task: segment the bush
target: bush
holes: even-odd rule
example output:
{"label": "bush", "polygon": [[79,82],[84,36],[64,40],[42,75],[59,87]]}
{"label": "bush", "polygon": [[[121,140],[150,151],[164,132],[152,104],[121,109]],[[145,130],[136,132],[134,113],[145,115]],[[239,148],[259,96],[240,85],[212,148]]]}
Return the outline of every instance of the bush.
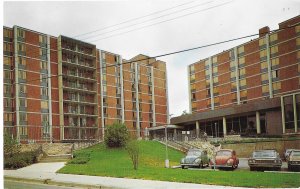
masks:
{"label": "bush", "polygon": [[34,163],[37,163],[37,159],[39,155],[39,151],[38,150],[36,151],[24,152],[20,153],[16,153],[11,156],[5,156],[4,159],[4,168],[12,169],[16,169],[24,167]]}
{"label": "bush", "polygon": [[4,156],[12,157],[14,154],[19,153],[20,150],[20,146],[15,138],[14,140],[13,137],[6,133],[4,135]]}
{"label": "bush", "polygon": [[115,123],[112,125],[107,127],[105,134],[105,136],[104,141],[107,147],[112,148],[124,147],[126,144],[129,137],[128,131],[125,125],[123,124]]}
{"label": "bush", "polygon": [[85,164],[91,159],[87,157],[77,157],[79,158],[75,158],[69,161],[68,160],[68,164]]}
{"label": "bush", "polygon": [[139,158],[139,148],[138,141],[136,140],[132,140],[128,142],[126,146],[126,149],[130,157],[133,164],[134,171],[135,170],[139,169],[138,168]]}

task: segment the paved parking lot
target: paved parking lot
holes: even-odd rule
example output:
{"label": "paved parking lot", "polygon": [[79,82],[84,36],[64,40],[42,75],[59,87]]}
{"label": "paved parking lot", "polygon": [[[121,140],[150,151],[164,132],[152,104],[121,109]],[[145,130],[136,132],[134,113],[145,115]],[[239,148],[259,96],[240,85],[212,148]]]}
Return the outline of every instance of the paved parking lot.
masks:
{"label": "paved parking lot", "polygon": [[[240,160],[238,168],[235,170],[249,170],[250,172],[250,169],[248,165],[248,158],[241,158],[240,157],[239,162]],[[287,162],[283,162],[282,166],[281,171],[288,171],[287,166]],[[207,167],[203,169],[206,169],[204,170],[211,169],[211,167]],[[188,168],[192,170],[197,170],[197,168]],[[199,168],[198,170],[200,170]]]}

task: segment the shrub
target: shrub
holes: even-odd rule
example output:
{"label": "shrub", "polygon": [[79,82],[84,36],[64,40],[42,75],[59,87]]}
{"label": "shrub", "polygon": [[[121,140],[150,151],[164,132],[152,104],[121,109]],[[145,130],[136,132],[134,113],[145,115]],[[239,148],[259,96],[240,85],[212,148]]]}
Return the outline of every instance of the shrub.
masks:
{"label": "shrub", "polygon": [[68,160],[68,164],[85,164],[91,159],[88,157],[77,157],[79,158],[75,158],[69,161]]}
{"label": "shrub", "polygon": [[123,124],[115,123],[112,125],[107,127],[105,134],[105,136],[104,141],[107,147],[112,148],[124,147],[125,146],[129,136],[128,131],[125,125]]}
{"label": "shrub", "polygon": [[9,156],[7,157],[12,157],[14,154],[19,153],[20,149],[20,145],[18,144],[17,140],[13,138],[13,137],[6,133],[4,135],[4,155],[5,157]]}
{"label": "shrub", "polygon": [[126,149],[130,157],[133,164],[134,171],[135,170],[139,169],[138,168],[139,158],[139,148],[138,141],[136,140],[132,140],[128,142],[126,146]]}
{"label": "shrub", "polygon": [[20,153],[20,152],[10,155],[4,157],[4,168],[12,169],[16,169],[24,167],[34,163],[37,163],[38,157],[40,153],[40,150],[37,150],[35,151],[24,152]]}

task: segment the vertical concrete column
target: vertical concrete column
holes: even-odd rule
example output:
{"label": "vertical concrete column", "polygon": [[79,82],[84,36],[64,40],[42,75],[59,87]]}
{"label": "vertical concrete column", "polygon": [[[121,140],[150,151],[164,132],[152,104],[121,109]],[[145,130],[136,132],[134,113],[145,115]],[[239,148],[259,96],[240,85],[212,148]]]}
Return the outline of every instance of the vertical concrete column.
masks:
{"label": "vertical concrete column", "polygon": [[48,76],[48,96],[49,112],[49,118],[50,134],[50,141],[52,144],[53,133],[52,116],[52,91],[51,93],[52,88],[51,79],[51,56],[50,58],[51,52],[50,39],[50,35],[47,35],[47,60]]}
{"label": "vertical concrete column", "polygon": [[266,44],[267,58],[268,73],[269,87],[269,92],[270,98],[273,98],[273,93],[272,78],[271,62],[270,57],[270,49],[269,38],[269,34],[266,34],[265,39]]}
{"label": "vertical concrete column", "polygon": [[138,76],[139,72],[138,74],[138,66],[136,62],[134,63],[135,67],[135,84],[136,92],[135,90],[136,94],[136,111],[137,115],[136,126],[137,131],[136,132],[138,140],[140,137],[140,124],[139,109],[139,97],[138,84],[139,86]]}
{"label": "vertical concrete column", "polygon": [[100,62],[99,60],[100,76],[100,97],[101,101],[100,99],[101,113],[101,118],[102,134],[102,140],[104,140],[105,132],[104,117],[103,100],[103,82],[102,78],[103,74],[103,65],[102,52],[103,51],[99,50],[99,58]]}
{"label": "vertical concrete column", "polygon": [[293,104],[294,118],[294,125],[295,133],[297,133],[298,125],[297,118],[297,114],[296,110],[297,112],[296,105],[296,94],[293,94]]}
{"label": "vertical concrete column", "polygon": [[177,129],[175,127],[173,135],[175,141],[176,139],[177,141]]}
{"label": "vertical concrete column", "polygon": [[153,125],[155,128],[156,124],[156,114],[155,99],[155,85],[154,81],[155,83],[154,76],[154,69],[152,65],[151,68],[151,74],[152,90],[152,113]]}
{"label": "vertical concrete column", "polygon": [[189,113],[192,113],[192,105],[191,102],[192,104],[191,99],[191,91],[190,84],[191,86],[190,77],[189,66],[187,66],[187,74],[188,84],[188,88],[189,102]]}
{"label": "vertical concrete column", "polygon": [[212,61],[212,57],[209,57],[209,68],[210,84],[210,89],[211,105],[211,110],[214,110],[214,101],[213,86],[213,72]]}
{"label": "vertical concrete column", "polygon": [[237,47],[235,47],[234,50],[234,58],[235,56],[234,61],[235,67],[236,83],[236,88],[237,90],[236,89],[237,97],[237,103],[239,106],[240,102],[240,88],[239,75],[239,71],[238,56]]}
{"label": "vertical concrete column", "polygon": [[123,69],[122,60],[122,56],[119,56],[120,60],[119,59],[120,65],[120,74],[121,90],[121,107],[122,111],[121,109],[122,113],[122,123],[126,122],[125,121],[125,117],[124,106],[124,89],[123,74]]}
{"label": "vertical concrete column", "polygon": [[200,132],[199,125],[199,121],[196,121],[196,137],[198,140]]}
{"label": "vertical concrete column", "polygon": [[167,68],[166,66],[165,77],[165,83],[166,97],[167,99],[166,104],[167,102],[166,106],[167,112],[166,111],[167,115],[167,124],[170,124],[170,120],[169,107],[169,103],[168,88],[168,79]]}
{"label": "vertical concrete column", "polygon": [[[19,88],[18,71],[18,48],[17,50],[18,40],[17,41],[18,36],[17,31],[18,27],[16,26],[14,26],[14,60],[15,70],[14,68],[15,85],[15,91],[16,105],[15,103],[16,109],[16,137],[18,144],[20,141],[20,132],[19,111]],[[13,87],[12,85],[11,87]]]}
{"label": "vertical concrete column", "polygon": [[260,119],[260,114],[257,110],[256,112],[256,126],[257,134],[261,134],[261,130]]}
{"label": "vertical concrete column", "polygon": [[62,44],[61,36],[59,36],[57,41],[58,59],[58,79],[59,97],[59,103],[60,123],[60,140],[63,140],[64,138],[64,120],[63,103],[63,86],[62,69],[62,51],[61,42]]}
{"label": "vertical concrete column", "polygon": [[226,121],[226,117],[223,117],[223,133],[225,137],[227,134],[227,130]]}
{"label": "vertical concrete column", "polygon": [[284,135],[285,133],[285,113],[284,102],[284,98],[285,97],[281,96],[281,106],[282,120],[282,129]]}

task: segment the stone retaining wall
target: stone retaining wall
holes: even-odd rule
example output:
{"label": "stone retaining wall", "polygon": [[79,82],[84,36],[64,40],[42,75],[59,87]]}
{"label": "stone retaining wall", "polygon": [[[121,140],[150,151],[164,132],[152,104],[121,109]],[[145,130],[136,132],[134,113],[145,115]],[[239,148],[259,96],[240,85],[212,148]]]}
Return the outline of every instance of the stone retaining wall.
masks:
{"label": "stone retaining wall", "polygon": [[279,153],[282,158],[283,158],[283,154],[285,150],[286,149],[290,148],[295,149],[300,149],[300,139],[298,140],[284,141],[264,142],[248,143],[228,144],[222,144],[222,149],[232,149],[236,151],[238,156],[238,157],[247,158],[251,155],[253,151],[257,150],[270,149],[276,149]]}

